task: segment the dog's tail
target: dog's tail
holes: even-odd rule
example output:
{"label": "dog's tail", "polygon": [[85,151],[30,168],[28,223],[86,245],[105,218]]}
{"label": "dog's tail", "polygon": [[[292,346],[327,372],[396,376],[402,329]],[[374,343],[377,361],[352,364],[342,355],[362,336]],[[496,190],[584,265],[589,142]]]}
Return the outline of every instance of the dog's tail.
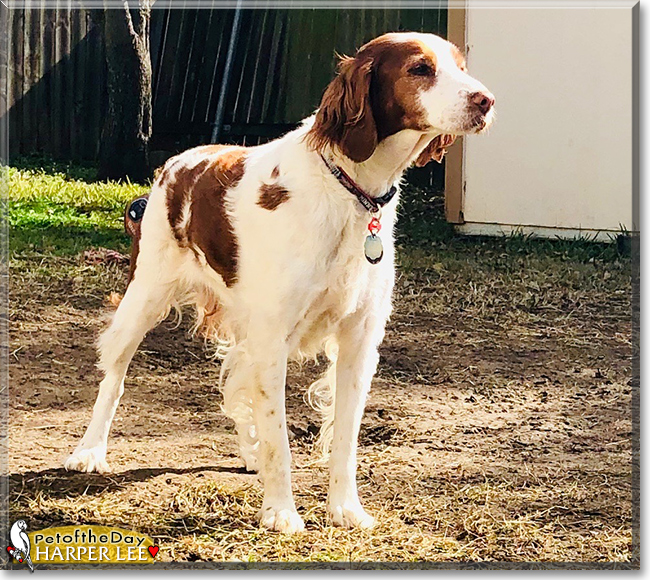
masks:
{"label": "dog's tail", "polygon": [[315,446],[320,455],[319,463],[324,464],[328,460],[333,436],[333,427],[335,411],[336,385],[336,363],[338,355],[338,345],[332,338],[325,343],[325,353],[330,362],[329,367],[322,377],[310,385],[306,395],[307,403],[315,410],[321,414],[322,424]]}
{"label": "dog's tail", "polygon": [[124,214],[124,227],[126,232],[132,239],[132,244],[130,265],[127,282],[127,288],[133,277],[135,271],[137,259],[139,252],[139,247],[141,235],[141,221],[149,199],[148,193],[133,200],[126,206]]}

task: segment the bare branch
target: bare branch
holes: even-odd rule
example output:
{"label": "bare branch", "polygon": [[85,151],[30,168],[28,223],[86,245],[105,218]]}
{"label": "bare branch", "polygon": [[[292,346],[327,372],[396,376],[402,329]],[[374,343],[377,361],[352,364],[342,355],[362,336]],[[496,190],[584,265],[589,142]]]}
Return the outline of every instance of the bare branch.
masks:
{"label": "bare branch", "polygon": [[129,32],[129,33],[133,39],[139,37],[134,28],[133,22],[130,11],[129,7],[128,0],[124,0],[124,8],[126,15],[126,20]]}

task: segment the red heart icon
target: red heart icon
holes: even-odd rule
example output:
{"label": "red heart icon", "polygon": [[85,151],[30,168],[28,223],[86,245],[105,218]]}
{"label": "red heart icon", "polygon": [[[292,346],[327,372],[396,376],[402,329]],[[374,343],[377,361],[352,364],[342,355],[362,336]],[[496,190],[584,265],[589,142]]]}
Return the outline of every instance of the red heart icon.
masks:
{"label": "red heart icon", "polygon": [[152,557],[155,557],[159,550],[159,547],[157,546],[150,546],[149,545],[148,550]]}

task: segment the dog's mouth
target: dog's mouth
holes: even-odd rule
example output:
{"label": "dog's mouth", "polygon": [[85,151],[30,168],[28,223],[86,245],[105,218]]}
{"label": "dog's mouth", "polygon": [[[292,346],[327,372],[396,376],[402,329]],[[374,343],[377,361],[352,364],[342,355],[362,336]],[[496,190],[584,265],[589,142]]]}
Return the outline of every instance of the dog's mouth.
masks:
{"label": "dog's mouth", "polygon": [[458,135],[479,134],[484,133],[492,124],[494,117],[493,111],[489,111],[486,115],[480,114],[476,114],[472,116],[468,116],[461,120],[459,124],[452,130],[445,130],[445,132]]}
{"label": "dog's mouth", "polygon": [[476,115],[469,120],[468,126],[468,133],[475,133],[473,134],[483,133],[489,128],[492,123],[494,119],[494,110],[490,110],[486,115]]}
{"label": "dog's mouth", "polygon": [[479,132],[486,128],[487,124],[487,120],[484,116],[480,116],[472,120],[472,126],[475,131],[475,132]]}
{"label": "dog's mouth", "polygon": [[467,133],[478,134],[484,132],[490,125],[492,121],[492,116],[491,112],[486,115],[476,115],[468,120],[466,124],[465,130]]}

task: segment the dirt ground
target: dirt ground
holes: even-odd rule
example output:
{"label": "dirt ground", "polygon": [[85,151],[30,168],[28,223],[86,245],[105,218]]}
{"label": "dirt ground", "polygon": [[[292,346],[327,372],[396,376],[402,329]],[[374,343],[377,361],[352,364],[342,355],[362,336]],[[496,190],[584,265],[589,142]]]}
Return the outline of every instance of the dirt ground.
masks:
{"label": "dirt ground", "polygon": [[109,443],[110,475],[65,473],[61,465],[86,428],[100,380],[93,344],[111,309],[104,300],[111,291],[124,288],[125,267],[84,264],[79,257],[25,255],[12,260],[9,471],[12,518],[26,518],[31,529],[75,523],[113,525],[150,534],[161,547],[158,559],[180,561],[412,561],[629,562],[634,559],[631,528],[631,339],[629,262],[574,262],[561,256],[464,247],[453,253],[414,253],[402,259],[395,304],[362,427],[358,481],[363,504],[378,520],[376,529],[346,531],[326,525],[326,469],[313,464],[312,441],[318,427],[316,414],[302,400],[307,385],[324,369],[315,364],[291,365],[288,381],[288,412],[293,454],[295,499],[308,528],[304,534],[291,537],[260,530],[254,517],[262,499],[257,475],[246,473],[237,454],[232,423],[219,411],[218,364],[207,359],[202,342],[166,321],[146,338],[131,366]]}

